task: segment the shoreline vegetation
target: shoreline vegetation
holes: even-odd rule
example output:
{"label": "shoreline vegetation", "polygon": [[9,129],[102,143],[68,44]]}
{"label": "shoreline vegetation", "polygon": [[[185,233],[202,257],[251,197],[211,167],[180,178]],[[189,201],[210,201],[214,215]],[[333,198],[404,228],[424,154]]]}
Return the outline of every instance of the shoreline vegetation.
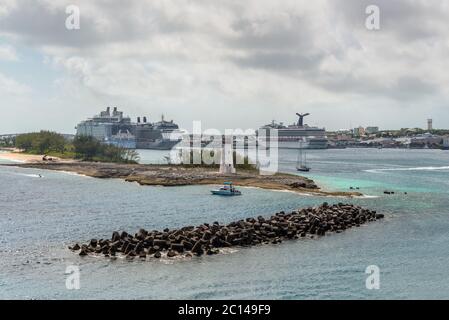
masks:
{"label": "shoreline vegetation", "polygon": [[332,233],[340,233],[347,229],[385,218],[383,214],[351,204],[340,204],[329,205],[325,202],[321,206],[299,209],[290,213],[279,212],[269,218],[260,216],[232,222],[226,225],[220,225],[219,221],[212,224],[205,223],[197,227],[189,226],[171,230],[167,228],[162,231],[141,229],[133,236],[124,231],[120,233],[117,231],[113,232],[111,239],[91,239],[89,243],[70,245],[69,249],[83,256],[93,255],[98,256],[102,255],[107,258],[114,259],[119,255],[131,261],[136,257],[144,261],[147,257],[159,259],[163,257],[171,258],[176,257],[187,257],[218,254],[223,248],[242,247],[281,243],[285,240],[320,237]]}
{"label": "shoreline vegetation", "polygon": [[72,159],[84,161],[94,161],[120,163],[137,163],[139,159],[137,151],[102,143],[94,138],[89,136],[77,136],[72,140],[68,139],[61,134],[54,132],[43,130],[39,132],[28,133],[17,136],[11,144],[17,149],[22,151],[24,154],[45,156],[54,159],[54,158],[71,160]]}

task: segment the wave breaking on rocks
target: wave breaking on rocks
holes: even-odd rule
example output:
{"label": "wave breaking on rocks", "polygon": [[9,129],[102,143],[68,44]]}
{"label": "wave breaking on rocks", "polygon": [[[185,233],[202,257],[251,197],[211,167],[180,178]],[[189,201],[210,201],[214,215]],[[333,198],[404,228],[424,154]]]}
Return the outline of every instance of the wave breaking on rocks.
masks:
{"label": "wave breaking on rocks", "polygon": [[222,248],[253,246],[267,244],[278,244],[285,240],[290,240],[308,237],[323,236],[330,233],[340,233],[348,228],[357,227],[363,224],[384,218],[384,214],[378,214],[375,210],[371,210],[350,204],[340,204],[329,205],[325,202],[321,206],[305,208],[288,213],[282,211],[268,218],[260,216],[232,222],[226,225],[220,225],[218,221],[211,224],[205,223],[199,226],[188,226],[178,229],[166,229],[162,231],[141,229],[133,236],[124,231],[120,232],[113,232],[111,239],[92,239],[86,244],[72,246],[68,248],[82,256],[93,255],[103,255],[110,258],[115,258],[119,255],[131,260],[137,257],[143,259],[150,257],[158,259],[162,257],[173,258],[179,256],[200,256],[204,254],[211,255],[219,253]]}

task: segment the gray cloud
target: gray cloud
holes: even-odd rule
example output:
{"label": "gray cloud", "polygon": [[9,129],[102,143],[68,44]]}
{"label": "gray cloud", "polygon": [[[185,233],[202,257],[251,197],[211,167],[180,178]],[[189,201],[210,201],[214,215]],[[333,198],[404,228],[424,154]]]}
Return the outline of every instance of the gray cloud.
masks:
{"label": "gray cloud", "polygon": [[[0,16],[0,34],[11,45],[23,46],[45,56],[51,66],[62,72],[65,77],[56,83],[69,83],[83,93],[76,101],[87,104],[104,104],[119,100],[136,106],[135,111],[149,108],[158,115],[165,110],[176,110],[177,116],[184,119],[203,117],[215,125],[221,121],[234,122],[224,112],[220,116],[207,114],[210,105],[231,105],[243,127],[245,119],[251,119],[253,125],[268,122],[273,116],[279,119],[289,117],[296,108],[315,108],[314,112],[333,127],[343,127],[338,118],[328,115],[330,106],[347,106],[347,116],[354,117],[354,106],[370,109],[383,102],[391,112],[413,107],[418,118],[420,105],[438,105],[440,111],[449,99],[449,76],[446,76],[449,33],[446,20],[449,15],[449,8],[444,1],[368,0],[317,0],[313,2],[302,0],[284,0],[275,2],[266,0],[246,1],[131,0],[126,2],[117,0],[36,1],[17,0],[15,8]],[[65,30],[65,4],[79,4],[81,11],[81,29],[76,31]],[[381,8],[381,30],[373,32],[365,28],[365,7],[375,3]],[[182,106],[183,110],[178,113],[175,106]],[[257,108],[260,114],[256,117],[252,116]]]}
{"label": "gray cloud", "polygon": [[116,42],[127,42],[145,38],[157,31],[155,20],[154,11],[141,11],[137,1],[130,1],[125,4],[121,1],[114,0],[108,1],[103,0],[95,1],[96,7],[92,8],[80,2],[81,29],[74,31],[65,28],[65,21],[68,16],[65,11],[66,5],[71,4],[76,4],[80,1],[70,1],[65,4],[60,2],[55,7],[44,1],[19,0],[17,6],[11,10],[7,16],[0,18],[0,33],[18,35],[25,43],[35,46],[61,46],[77,48],[96,46]]}
{"label": "gray cloud", "polygon": [[406,42],[413,41],[417,41],[441,37],[442,36],[446,37],[447,21],[447,9],[445,6],[446,1],[442,0],[436,0],[431,2],[415,0],[337,0],[331,2],[335,11],[352,27],[358,29],[363,30],[366,17],[365,8],[370,5],[376,5],[380,8],[381,26],[382,32],[389,33],[395,37],[397,41]]}

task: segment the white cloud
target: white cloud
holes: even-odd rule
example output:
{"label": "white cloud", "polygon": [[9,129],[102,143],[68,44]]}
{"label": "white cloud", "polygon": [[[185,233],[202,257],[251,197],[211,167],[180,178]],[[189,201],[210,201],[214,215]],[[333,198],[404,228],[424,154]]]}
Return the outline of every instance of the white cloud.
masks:
{"label": "white cloud", "polygon": [[13,61],[17,61],[18,59],[16,51],[12,46],[8,45],[0,45],[0,60]]}
{"label": "white cloud", "polygon": [[20,83],[0,73],[0,93],[3,97],[1,98],[6,98],[3,96],[7,96],[11,95],[16,96],[20,96],[25,95],[31,92],[31,88],[28,86]]}

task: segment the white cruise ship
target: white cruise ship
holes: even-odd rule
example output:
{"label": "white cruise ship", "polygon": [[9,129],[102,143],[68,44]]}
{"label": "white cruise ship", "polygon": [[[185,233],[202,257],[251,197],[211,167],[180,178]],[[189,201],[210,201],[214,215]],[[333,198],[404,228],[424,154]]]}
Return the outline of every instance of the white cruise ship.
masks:
{"label": "white cruise ship", "polygon": [[263,126],[258,130],[262,129],[267,130],[267,136],[271,130],[277,130],[278,148],[285,149],[297,149],[301,148],[308,149],[328,149],[328,141],[325,129],[323,128],[313,127],[309,126],[303,122],[304,118],[309,115],[309,113],[303,114],[296,113],[299,118],[298,122],[291,125],[286,126],[282,123],[276,123],[273,119],[272,123]]}

